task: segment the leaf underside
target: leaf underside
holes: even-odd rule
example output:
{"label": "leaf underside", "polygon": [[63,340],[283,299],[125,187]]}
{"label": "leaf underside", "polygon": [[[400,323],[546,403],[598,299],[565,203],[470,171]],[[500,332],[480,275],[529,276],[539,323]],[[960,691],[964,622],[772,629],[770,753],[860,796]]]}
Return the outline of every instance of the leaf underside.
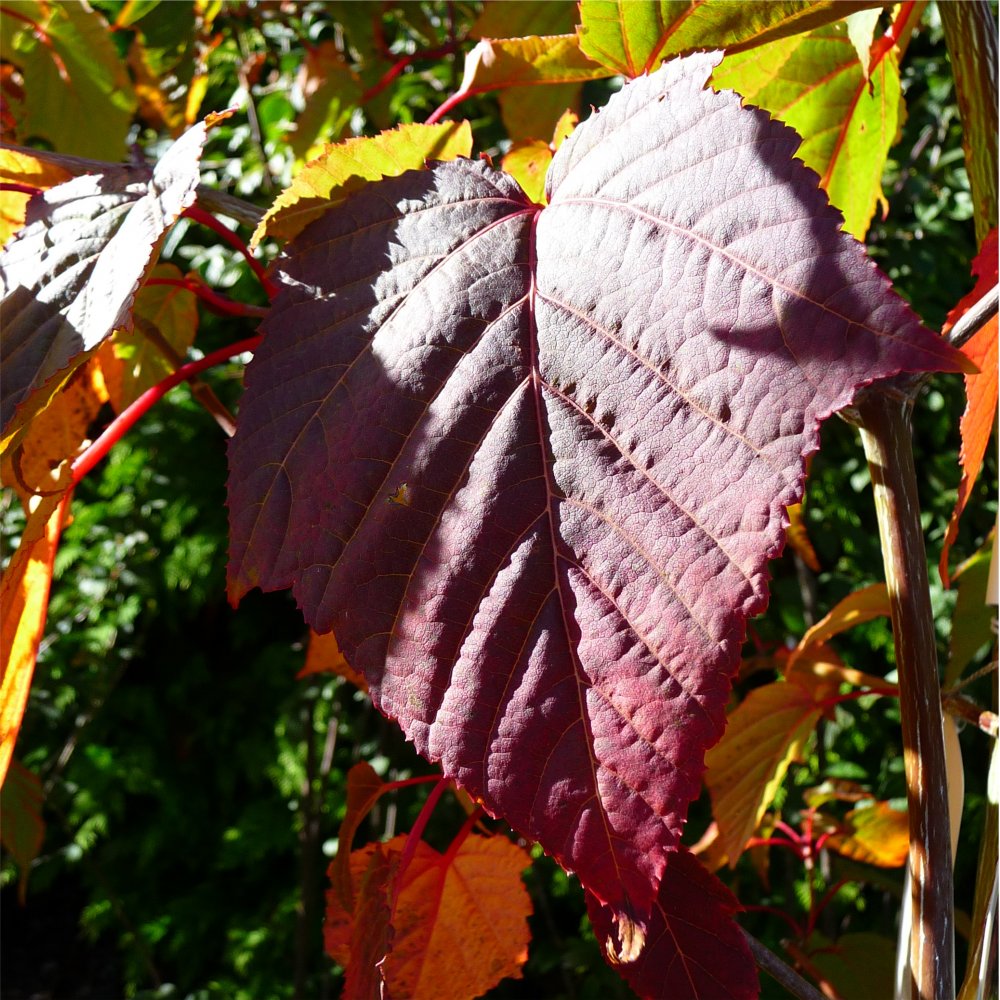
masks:
{"label": "leaf underside", "polygon": [[670,852],[676,851],[689,801],[699,793],[705,749],[717,741],[747,619],[766,604],[766,562],[782,548],[786,508],[802,494],[803,456],[817,448],[818,421],[851,401],[857,386],[902,370],[955,369],[951,349],[922,326],[840,225],[812,173],[795,160],[796,134],[735,97],[703,90],[718,53],[692,55],[628,85],[559,147],[548,174],[546,208],[531,204],[513,180],[482,163],[459,160],[378,182],[334,207],[289,245],[262,346],[249,367],[238,432],[230,448],[231,593],[291,587],[312,628],[334,631],[349,662],[367,677],[376,706],[399,723],[420,752],[570,870],[614,913],[646,921]]}
{"label": "leaf underside", "polygon": [[4,389],[0,412],[0,427],[7,431],[16,408],[43,382],[81,359],[82,354],[97,346],[118,327],[130,328],[132,302],[168,228],[194,200],[199,177],[198,165],[208,125],[200,123],[175,142],[154,168],[110,166],[103,173],[78,176],[35,196],[27,207],[25,227],[0,251],[0,288],[4,321],[0,339],[4,360]]}

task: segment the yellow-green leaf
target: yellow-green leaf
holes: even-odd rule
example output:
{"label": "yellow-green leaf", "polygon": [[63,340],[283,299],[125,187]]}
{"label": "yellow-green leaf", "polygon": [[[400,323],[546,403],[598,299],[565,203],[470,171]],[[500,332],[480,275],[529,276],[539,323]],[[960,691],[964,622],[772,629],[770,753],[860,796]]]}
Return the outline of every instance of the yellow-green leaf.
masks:
{"label": "yellow-green leaf", "polygon": [[416,124],[404,125],[376,136],[350,139],[330,147],[320,156],[306,165],[288,188],[279,195],[253,234],[250,247],[254,247],[266,236],[289,239],[323,214],[330,205],[339,202],[371,181],[390,176],[397,176],[408,170],[422,168],[428,160],[449,160],[470,155],[472,146],[471,128],[467,122],[446,122],[432,125]]}
{"label": "yellow-green leaf", "polygon": [[755,47],[791,35],[796,35],[837,20],[859,9],[882,6],[873,2],[776,0],[765,3],[733,2],[729,0],[702,0],[696,4],[685,0],[584,0],[581,4],[581,49],[592,58],[618,73],[632,78],[656,69],[664,59],[687,52],[715,48],[733,51]]}
{"label": "yellow-green leaf", "polygon": [[899,49],[883,44],[872,60],[870,80],[866,78],[845,23],[841,22],[749,51],[728,55],[712,75],[715,89],[732,89],[793,127],[803,139],[798,156],[818,173],[832,203],[844,214],[846,231],[863,240],[878,204],[884,200],[880,184],[888,152],[897,135],[902,105],[898,62]]}
{"label": "yellow-green leaf", "polygon": [[34,0],[4,0],[0,31],[5,59],[19,66],[25,81],[25,97],[18,124],[18,140],[24,142],[42,139],[61,151],[116,162],[125,156],[127,134],[137,102],[125,65],[114,47],[106,20],[86,3],[73,0],[41,4]]}

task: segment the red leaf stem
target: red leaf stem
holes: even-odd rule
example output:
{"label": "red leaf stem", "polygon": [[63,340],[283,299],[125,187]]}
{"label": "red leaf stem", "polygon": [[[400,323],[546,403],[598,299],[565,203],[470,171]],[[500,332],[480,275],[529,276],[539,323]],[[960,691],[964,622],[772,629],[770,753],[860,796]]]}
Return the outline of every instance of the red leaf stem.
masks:
{"label": "red leaf stem", "polygon": [[402,880],[402,876],[415,853],[427,823],[436,805],[444,791],[451,785],[450,780],[442,776],[428,797],[407,837],[397,870],[398,875],[393,893],[392,904],[390,910],[390,923],[395,912]]}
{"label": "red leaf stem", "polygon": [[7,191],[25,194],[32,196],[40,193],[42,189],[34,186],[13,182],[0,182],[0,191]]}
{"label": "red leaf stem", "polygon": [[765,905],[757,905],[741,904],[741,907],[744,912],[758,912],[781,918],[790,926],[796,938],[801,939],[805,938],[804,929],[790,915],[777,908]]}
{"label": "red leaf stem", "polygon": [[437,48],[413,53],[403,56],[396,61],[375,84],[363,93],[360,98],[360,103],[363,104],[375,97],[388,87],[405,69],[415,61],[424,60],[431,61],[452,53],[456,50],[457,44],[454,40]]}
{"label": "red leaf stem", "polygon": [[260,281],[269,299],[273,299],[278,287],[268,278],[261,262],[254,257],[247,246],[238,235],[220,222],[211,213],[207,212],[195,205],[184,210],[183,216],[210,229],[223,239],[227,244],[242,255]]}
{"label": "red leaf stem", "polygon": [[395,781],[384,784],[382,793],[401,789],[419,784],[428,783],[441,780],[439,774],[433,774]]}
{"label": "red leaf stem", "polygon": [[466,91],[458,90],[450,96],[426,119],[425,124],[434,124],[437,122],[454,107],[463,101],[472,94],[472,91]]}
{"label": "red leaf stem", "polygon": [[92,445],[73,463],[72,470],[73,476],[71,488],[77,485],[143,415],[171,389],[203,371],[242,353],[255,350],[263,338],[259,334],[211,352],[202,359],[184,365],[145,392],[112,421]]}
{"label": "red leaf stem", "polygon": [[144,283],[149,286],[164,285],[185,288],[203,300],[210,309],[218,314],[242,317],[261,317],[267,314],[267,309],[235,301],[217,292],[201,282],[189,279],[151,278]]}

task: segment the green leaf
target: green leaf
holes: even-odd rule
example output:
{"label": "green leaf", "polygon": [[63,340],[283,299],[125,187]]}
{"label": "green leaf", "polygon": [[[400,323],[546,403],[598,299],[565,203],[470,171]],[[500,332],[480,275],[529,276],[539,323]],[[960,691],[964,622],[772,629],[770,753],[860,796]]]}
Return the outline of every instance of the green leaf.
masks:
{"label": "green leaf", "polygon": [[332,41],[325,41],[308,51],[300,69],[296,85],[296,93],[303,105],[288,141],[299,165],[322,154],[324,144],[340,139],[361,96],[362,90],[360,82]]}
{"label": "green leaf", "polygon": [[477,39],[490,38],[513,38],[533,35],[538,36],[565,34],[573,31],[577,18],[577,4],[571,0],[548,0],[542,4],[534,0],[489,0],[484,4],[482,12],[469,31],[470,36]]}
{"label": "green leaf", "polygon": [[45,826],[41,813],[44,796],[40,780],[36,775],[17,760],[12,759],[0,793],[0,841],[20,868],[19,899],[24,904],[27,880],[31,865],[37,856],[44,838]]}
{"label": "green leaf", "polygon": [[434,125],[415,124],[404,125],[376,136],[350,139],[328,148],[326,152],[305,166],[289,187],[278,196],[254,233],[250,244],[252,249],[266,236],[289,239],[323,214],[330,206],[363,187],[366,182],[389,176],[397,176],[408,170],[422,168],[428,159],[447,160],[471,154],[472,138],[470,124],[448,122]]}
{"label": "green leaf", "polygon": [[4,0],[4,15],[0,20],[0,36],[5,58],[19,67],[24,77],[25,99],[17,131],[21,142],[41,140],[61,151],[104,160],[120,161],[126,153],[126,138],[137,102],[127,71],[112,42],[106,20],[88,6],[77,2],[41,4],[28,0]]}
{"label": "green leaf", "polygon": [[727,56],[712,76],[715,88],[736,90],[749,103],[760,106],[794,128],[803,139],[798,156],[821,176],[821,184],[834,204],[845,216],[845,231],[863,240],[879,201],[884,202],[881,181],[889,149],[896,138],[902,104],[897,49],[887,47],[874,66],[867,82],[844,22],[814,30],[807,35],[776,41],[762,48]]}
{"label": "green leaf", "polygon": [[992,534],[980,550],[967,560],[956,572],[954,578],[957,584],[958,594],[952,617],[950,656],[944,673],[943,686],[947,687],[958,681],[979,650],[994,639],[992,626],[995,610],[986,600],[993,546]]}
{"label": "green leaf", "polygon": [[773,1],[766,4],[712,0],[696,4],[683,0],[664,0],[641,2],[634,0],[583,0],[581,7],[582,26],[579,30],[582,50],[593,59],[618,73],[631,77],[654,71],[667,57],[710,48],[721,48],[733,51],[751,48],[830,23],[861,9],[882,6],[871,2],[799,2],[795,0]]}

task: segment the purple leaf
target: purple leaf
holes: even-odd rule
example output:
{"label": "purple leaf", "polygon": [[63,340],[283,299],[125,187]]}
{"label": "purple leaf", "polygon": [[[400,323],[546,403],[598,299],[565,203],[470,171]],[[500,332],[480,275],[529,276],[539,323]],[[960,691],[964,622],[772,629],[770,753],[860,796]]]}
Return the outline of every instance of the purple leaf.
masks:
{"label": "purple leaf", "polygon": [[230,456],[231,593],[290,587],[315,630],[334,629],[349,662],[367,676],[376,705],[399,723],[420,752],[567,867],[615,914],[645,923],[670,852],[676,850],[689,801],[699,793],[705,749],[717,741],[747,619],[767,603],[766,562],[782,548],[786,507],[801,498],[804,456],[816,448],[820,420],[850,402],[858,386],[903,370],[956,369],[955,353],[920,324],[840,223],[812,173],[793,158],[799,140],[791,130],[727,94],[703,90],[718,53],[677,60],[627,86],[564,143],[549,168],[547,208],[531,205],[512,179],[479,162],[457,161],[374,183],[312,224],[290,246],[262,347],[248,369],[246,394]]}
{"label": "purple leaf", "polygon": [[602,906],[588,892],[587,906],[595,934],[611,962],[635,991],[646,1000],[676,1000],[681,997],[696,1000],[752,1000],[760,994],[754,962],[743,933],[730,917],[741,908],[729,890],[683,847],[670,857],[654,902],[647,930],[636,959],[628,960],[633,941],[622,941],[623,930],[610,908]]}

